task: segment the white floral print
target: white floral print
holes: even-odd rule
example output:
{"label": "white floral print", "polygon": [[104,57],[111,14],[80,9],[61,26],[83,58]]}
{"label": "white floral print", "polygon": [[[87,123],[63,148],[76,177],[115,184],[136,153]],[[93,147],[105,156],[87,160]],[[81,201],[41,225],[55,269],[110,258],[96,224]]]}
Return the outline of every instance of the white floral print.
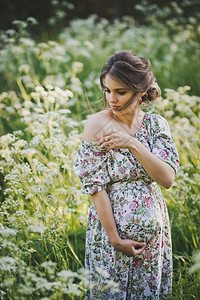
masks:
{"label": "white floral print", "polygon": [[[168,299],[171,292],[172,278],[172,255],[170,229],[167,208],[160,189],[156,183],[151,179],[142,166],[136,159],[129,149],[120,148],[107,151],[98,148],[97,142],[90,142],[82,140],[81,146],[77,152],[74,161],[74,170],[79,177],[82,183],[81,192],[91,194],[105,189],[110,199],[116,224],[119,234],[123,239],[127,238],[148,243],[148,247],[141,255],[134,257],[129,257],[114,248],[110,243],[107,235],[103,228],[92,202],[90,208],[86,238],[86,258],[85,263],[86,267],[91,273],[90,281],[94,283],[94,288],[89,291],[86,296],[87,299],[133,300],[153,300]],[[179,160],[177,150],[171,136],[169,126],[165,118],[156,114],[146,113],[142,124],[138,132],[134,136],[149,150],[160,159],[167,163],[177,172],[179,165]],[[117,293],[105,288],[110,278],[119,284],[119,290]],[[95,268],[100,268],[108,272],[110,277],[101,275]]]}

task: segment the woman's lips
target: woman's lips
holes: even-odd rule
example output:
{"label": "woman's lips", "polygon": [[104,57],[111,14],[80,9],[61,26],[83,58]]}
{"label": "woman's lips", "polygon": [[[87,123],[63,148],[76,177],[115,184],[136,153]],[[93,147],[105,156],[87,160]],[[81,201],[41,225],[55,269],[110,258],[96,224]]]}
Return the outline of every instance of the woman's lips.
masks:
{"label": "woman's lips", "polygon": [[111,105],[111,108],[114,109],[119,109],[120,107],[119,106],[115,106]]}

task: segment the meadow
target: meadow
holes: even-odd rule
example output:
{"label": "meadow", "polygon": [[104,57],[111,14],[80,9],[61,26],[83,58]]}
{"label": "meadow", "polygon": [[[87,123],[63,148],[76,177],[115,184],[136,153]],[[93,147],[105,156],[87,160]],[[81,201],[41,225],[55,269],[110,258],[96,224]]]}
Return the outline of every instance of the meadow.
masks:
{"label": "meadow", "polygon": [[[89,196],[80,193],[80,182],[73,172],[73,159],[81,141],[83,126],[88,115],[104,108],[99,82],[101,68],[108,56],[121,49],[132,49],[137,55],[148,57],[152,63],[152,69],[162,90],[162,97],[152,105],[145,106],[143,110],[162,114],[168,121],[179,153],[181,165],[172,188],[162,191],[167,203],[171,224],[173,247],[173,258],[174,270],[172,299],[199,299],[200,289],[200,257],[199,253],[200,243],[199,159],[200,99],[199,44],[200,28],[195,24],[183,27],[170,23],[166,26],[155,22],[150,26],[136,24],[134,18],[126,17],[111,23],[94,15],[84,20],[78,19],[71,22],[70,26],[61,30],[55,40],[37,40],[32,37],[28,28],[38,22],[33,18],[29,18],[25,21],[15,21],[12,29],[2,32],[0,39],[0,192],[0,299],[6,300],[41,299],[84,299],[85,290],[90,287],[84,267],[84,248],[88,209],[91,200]],[[114,283],[110,280],[110,286],[115,287]]]}

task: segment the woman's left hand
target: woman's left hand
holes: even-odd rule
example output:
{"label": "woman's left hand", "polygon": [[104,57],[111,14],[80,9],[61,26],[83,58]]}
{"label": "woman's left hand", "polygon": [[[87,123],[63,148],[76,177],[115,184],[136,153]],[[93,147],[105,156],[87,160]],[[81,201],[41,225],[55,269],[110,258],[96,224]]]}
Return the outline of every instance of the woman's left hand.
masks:
{"label": "woman's left hand", "polygon": [[128,132],[124,131],[115,131],[117,132],[113,132],[110,134],[105,135],[98,141],[98,145],[100,149],[106,148],[107,151],[111,149],[118,148],[128,148],[130,147],[130,143],[133,138]]}

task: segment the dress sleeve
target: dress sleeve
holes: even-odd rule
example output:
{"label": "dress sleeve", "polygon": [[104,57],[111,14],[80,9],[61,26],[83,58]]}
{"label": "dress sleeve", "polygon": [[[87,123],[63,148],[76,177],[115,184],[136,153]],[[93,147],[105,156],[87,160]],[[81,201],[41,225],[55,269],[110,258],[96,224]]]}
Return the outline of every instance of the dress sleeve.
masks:
{"label": "dress sleeve", "polygon": [[101,149],[97,148],[97,142],[91,142],[82,140],[81,145],[76,153],[74,161],[74,171],[81,181],[82,185],[81,192],[85,194],[93,194],[99,191],[106,189],[108,184],[110,181],[110,177],[108,171],[107,163],[108,159],[108,155],[106,151]]}
{"label": "dress sleeve", "polygon": [[154,116],[153,114],[152,129],[152,134],[153,132],[152,140],[153,138],[152,145],[152,153],[158,157],[158,158],[167,163],[177,172],[177,171],[179,167],[179,158],[177,149],[172,139],[170,130],[169,125],[166,119],[161,116],[155,114]]}

